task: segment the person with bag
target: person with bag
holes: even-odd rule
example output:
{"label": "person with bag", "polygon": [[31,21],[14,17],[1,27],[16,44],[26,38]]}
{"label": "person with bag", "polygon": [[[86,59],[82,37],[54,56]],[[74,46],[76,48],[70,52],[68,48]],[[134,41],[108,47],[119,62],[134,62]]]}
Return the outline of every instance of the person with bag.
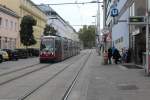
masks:
{"label": "person with bag", "polygon": [[118,49],[115,49],[113,55],[113,59],[115,59],[115,64],[119,64],[117,63],[121,61],[119,60],[121,57],[121,56]]}

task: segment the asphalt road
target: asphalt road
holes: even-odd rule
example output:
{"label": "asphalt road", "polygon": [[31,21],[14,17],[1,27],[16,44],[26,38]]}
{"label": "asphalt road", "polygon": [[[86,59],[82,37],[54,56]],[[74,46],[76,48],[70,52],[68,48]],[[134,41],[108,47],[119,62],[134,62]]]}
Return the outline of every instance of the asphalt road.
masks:
{"label": "asphalt road", "polygon": [[[16,100],[20,97],[21,97],[29,91],[33,89],[41,84],[46,80],[54,75],[56,76],[51,80],[32,93],[33,94],[26,96],[28,97],[24,100],[62,100],[62,98],[82,66],[84,66],[84,67],[79,74],[75,83],[75,84],[70,92],[67,100],[149,100],[150,90],[150,77],[145,76],[144,71],[143,69],[129,69],[125,67],[120,64],[118,65],[114,64],[108,65],[104,65],[102,64],[103,60],[101,56],[98,56],[98,55],[94,49],[90,50],[86,50],[82,51],[80,55],[71,58],[65,61],[52,65],[37,72],[33,73],[21,78],[0,86],[0,100]],[[38,58],[32,58],[33,60],[32,61],[27,59],[23,61],[20,60],[20,62],[16,62],[12,68],[11,67],[14,62],[8,64],[10,69],[2,69],[0,68],[0,72],[4,72],[6,70],[9,70],[13,68],[18,68],[17,64],[18,65],[24,67],[22,66],[27,66],[29,64],[33,64],[38,62]],[[62,70],[63,68],[64,70],[60,73],[56,75],[55,75],[58,71]],[[4,65],[8,65],[4,63],[4,64],[0,65],[0,67],[5,67]],[[86,62],[86,60],[88,56],[88,60]],[[70,66],[65,69],[66,66]],[[20,63],[24,63],[24,65],[22,64]],[[26,61],[28,61],[28,64],[27,63]]]}

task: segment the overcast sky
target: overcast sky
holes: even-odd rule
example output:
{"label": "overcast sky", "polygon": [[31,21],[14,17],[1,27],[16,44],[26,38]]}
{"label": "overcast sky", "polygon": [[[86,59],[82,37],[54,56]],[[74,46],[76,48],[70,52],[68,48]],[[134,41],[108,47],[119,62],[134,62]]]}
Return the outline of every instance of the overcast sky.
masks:
{"label": "overcast sky", "polygon": [[[97,13],[98,5],[96,4],[85,4],[83,5],[55,5],[51,6],[64,20],[69,22],[71,26],[72,25],[77,31],[83,26],[75,26],[78,25],[91,25],[91,24],[93,25],[95,21],[95,18],[91,16],[95,16]],[[62,3],[72,3],[79,2],[77,3],[83,2],[87,2],[94,1],[96,0],[56,0],[58,1],[54,0],[32,0],[34,3],[39,4],[43,3],[44,4],[54,4],[55,2],[55,4],[59,3],[57,4]],[[102,18],[103,16],[101,12],[101,14],[101,29],[102,27]],[[102,9],[101,7],[101,11],[102,13]],[[99,0],[101,1],[103,0]]]}

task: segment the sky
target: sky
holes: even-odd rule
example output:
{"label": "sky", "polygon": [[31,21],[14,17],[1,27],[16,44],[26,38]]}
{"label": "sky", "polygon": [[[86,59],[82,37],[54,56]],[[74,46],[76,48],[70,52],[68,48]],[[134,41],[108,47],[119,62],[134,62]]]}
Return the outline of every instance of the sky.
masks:
{"label": "sky", "polygon": [[[96,16],[97,12],[98,6],[95,2],[94,4],[90,4],[78,5],[80,4],[76,5],[50,5],[50,7],[54,9],[65,21],[69,22],[70,25],[73,26],[76,31],[79,31],[80,28],[82,28],[82,25],[95,25],[96,19],[97,18],[91,16]],[[47,4],[51,4],[68,3],[73,3],[78,2],[76,3],[86,2],[97,1],[95,0],[56,0],[58,1],[54,0],[31,0],[36,4],[42,4],[40,3]],[[102,9],[100,6],[100,19],[101,25],[100,25],[102,29],[103,22],[103,18]],[[99,0],[101,1],[103,0]]]}

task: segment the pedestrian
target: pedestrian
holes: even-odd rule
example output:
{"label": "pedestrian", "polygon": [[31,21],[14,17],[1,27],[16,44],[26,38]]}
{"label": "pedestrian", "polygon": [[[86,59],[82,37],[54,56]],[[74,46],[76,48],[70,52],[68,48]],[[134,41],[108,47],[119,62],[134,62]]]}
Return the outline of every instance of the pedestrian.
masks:
{"label": "pedestrian", "polygon": [[[128,64],[131,60],[131,49],[128,49],[127,56],[127,62]],[[142,56],[141,57],[142,59]]]}
{"label": "pedestrian", "polygon": [[108,50],[108,58],[109,64],[113,63],[111,62],[112,54],[112,49],[111,46]]}
{"label": "pedestrian", "polygon": [[118,49],[115,49],[113,53],[113,59],[115,60],[115,64],[119,64],[117,63],[121,61],[119,60],[121,57],[121,56]]}
{"label": "pedestrian", "polygon": [[125,63],[127,62],[127,53],[125,47],[122,51],[122,62]]}
{"label": "pedestrian", "polygon": [[106,49],[103,54],[104,64],[108,64],[108,53]]}

